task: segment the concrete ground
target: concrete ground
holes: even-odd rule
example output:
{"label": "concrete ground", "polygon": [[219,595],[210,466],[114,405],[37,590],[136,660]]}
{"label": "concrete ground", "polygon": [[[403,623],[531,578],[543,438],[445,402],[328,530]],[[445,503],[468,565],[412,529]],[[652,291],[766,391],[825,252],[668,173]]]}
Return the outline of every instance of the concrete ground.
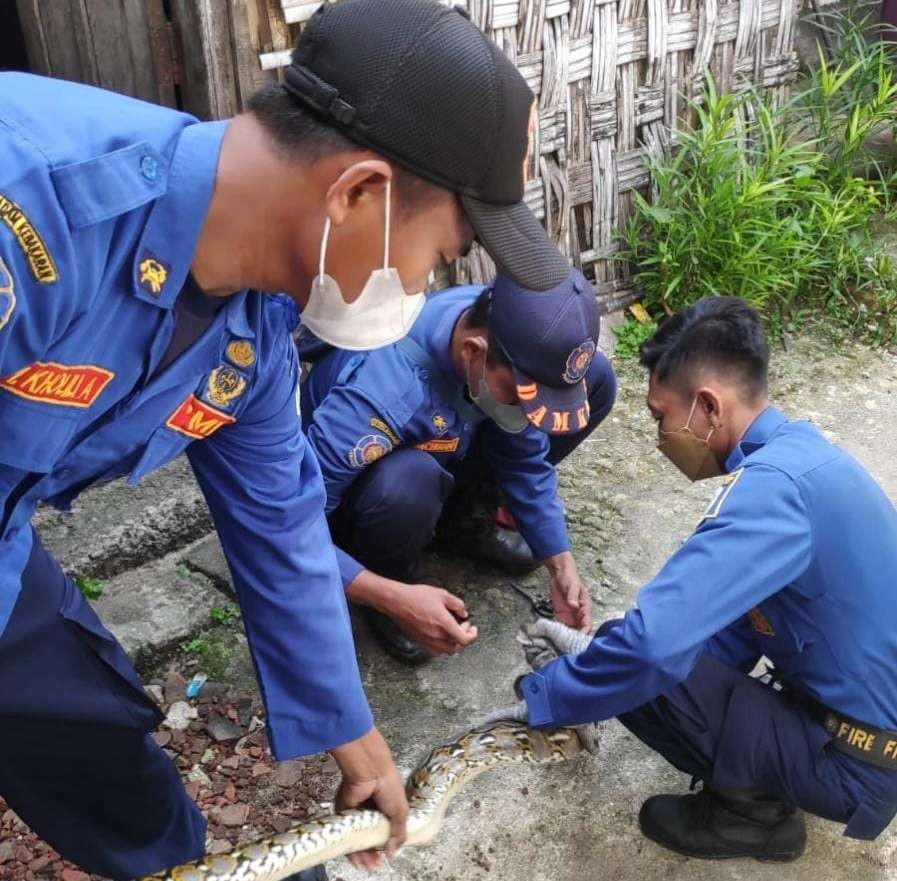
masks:
{"label": "concrete ground", "polygon": [[[428,849],[408,849],[377,876],[398,881],[453,881],[494,878],[511,881],[611,878],[621,881],[748,879],[755,881],[842,881],[897,879],[897,828],[874,843],[845,840],[838,825],[811,820],[807,855],[796,864],[780,865],[741,861],[706,863],[670,854],[641,838],[635,823],[639,806],[648,794],[685,790],[689,782],[612,721],[607,727],[601,756],[543,769],[509,769],[478,779],[456,797],[437,842]],[[97,608],[130,648],[147,658],[200,626],[227,592],[227,575],[213,540],[200,538],[208,528],[197,491],[179,462],[145,488],[139,501],[125,486],[111,485],[87,494],[74,518],[49,512],[41,514],[41,532],[74,572],[105,577],[107,588]],[[714,488],[711,483],[690,485],[654,450],[654,427],[643,405],[644,381],[637,366],[620,365],[620,397],[612,416],[560,470],[576,557],[593,596],[598,620],[617,615],[632,604],[637,590],[695,525]],[[449,556],[432,556],[426,560],[425,578],[463,595],[481,632],[478,642],[460,655],[411,671],[385,657],[358,626],[359,661],[374,711],[404,771],[410,769],[428,749],[458,733],[490,708],[510,702],[510,682],[524,668],[513,633],[531,614],[501,574]],[[773,395],[789,416],[809,418],[863,462],[897,502],[897,358],[851,345],[835,347],[809,336],[774,354]],[[239,645],[229,674],[238,681],[252,678],[245,654]],[[331,876],[356,881],[363,875],[341,861],[330,866]],[[535,591],[544,589],[544,577],[539,572],[521,581]]]}

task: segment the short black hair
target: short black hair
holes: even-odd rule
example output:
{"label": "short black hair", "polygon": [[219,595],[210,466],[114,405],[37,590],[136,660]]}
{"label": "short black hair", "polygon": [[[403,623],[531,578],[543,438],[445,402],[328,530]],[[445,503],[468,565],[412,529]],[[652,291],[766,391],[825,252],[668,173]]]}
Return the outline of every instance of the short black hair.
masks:
{"label": "short black hair", "polygon": [[491,288],[487,286],[477,297],[473,305],[467,313],[465,319],[465,326],[472,329],[481,328],[486,330],[488,347],[487,356],[487,363],[497,366],[506,365],[510,366],[511,362],[489,324]]}
{"label": "short black hair", "polygon": [[736,374],[747,395],[752,398],[766,393],[769,356],[769,348],[760,315],[742,299],[732,296],[715,296],[702,299],[673,315],[662,324],[652,337],[641,345],[640,361],[661,383],[673,379],[686,382],[686,375],[699,368],[707,366]]}
{"label": "short black hair", "polygon": [[[356,152],[368,149],[357,144],[298,104],[280,84],[272,83],[261,88],[250,97],[247,107],[272,137],[277,147],[289,156],[311,163],[341,152]],[[394,174],[394,188],[400,205],[405,208],[422,207],[444,192],[443,188],[431,183],[390,161]]]}

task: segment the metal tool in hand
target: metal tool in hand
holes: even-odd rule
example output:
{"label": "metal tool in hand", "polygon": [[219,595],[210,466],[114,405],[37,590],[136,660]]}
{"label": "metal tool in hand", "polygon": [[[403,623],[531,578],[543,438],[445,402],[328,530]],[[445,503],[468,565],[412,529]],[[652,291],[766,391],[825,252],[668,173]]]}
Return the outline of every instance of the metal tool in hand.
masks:
{"label": "metal tool in hand", "polygon": [[554,610],[551,602],[546,596],[537,596],[535,598],[513,581],[507,583],[509,583],[513,590],[527,600],[532,610],[537,616],[550,619],[554,617]]}

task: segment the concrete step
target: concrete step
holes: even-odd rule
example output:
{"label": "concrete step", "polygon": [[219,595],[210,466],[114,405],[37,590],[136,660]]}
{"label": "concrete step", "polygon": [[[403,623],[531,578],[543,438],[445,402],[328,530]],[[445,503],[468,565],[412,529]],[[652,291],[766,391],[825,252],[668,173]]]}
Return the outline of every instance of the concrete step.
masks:
{"label": "concrete step", "polygon": [[210,532],[213,527],[205,503],[186,458],[181,457],[164,468],[147,476],[137,487],[127,486],[122,479],[90,488],[79,497],[71,513],[63,513],[43,506],[35,516],[34,523],[42,539],[67,571],[78,576],[109,578],[184,547]]}
{"label": "concrete step", "polygon": [[210,623],[210,614],[213,608],[227,605],[230,599],[218,589],[210,578],[192,569],[185,560],[196,544],[169,554],[160,559],[122,573],[104,583],[103,595],[93,605],[103,622],[115,635],[129,654],[138,661],[148,653],[154,653],[169,647]]}

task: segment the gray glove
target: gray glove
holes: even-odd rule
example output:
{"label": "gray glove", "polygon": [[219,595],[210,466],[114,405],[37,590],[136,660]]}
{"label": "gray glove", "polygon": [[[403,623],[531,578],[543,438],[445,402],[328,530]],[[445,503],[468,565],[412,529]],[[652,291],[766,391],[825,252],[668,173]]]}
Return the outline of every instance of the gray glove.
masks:
{"label": "gray glove", "polygon": [[[591,636],[550,619],[541,618],[520,628],[516,640],[522,646],[528,663],[533,670],[538,670],[563,654],[579,654],[591,643]],[[522,700],[494,711],[479,721],[479,725],[483,727],[505,721],[528,723],[526,701]],[[594,755],[599,752],[602,728],[598,722],[573,727],[584,749]],[[520,680],[514,684],[516,690]]]}
{"label": "gray glove", "polygon": [[527,723],[527,706],[525,702],[521,700],[515,704],[503,707],[493,711],[489,714],[478,721],[476,727],[485,727],[502,722],[510,721],[514,722]]}

